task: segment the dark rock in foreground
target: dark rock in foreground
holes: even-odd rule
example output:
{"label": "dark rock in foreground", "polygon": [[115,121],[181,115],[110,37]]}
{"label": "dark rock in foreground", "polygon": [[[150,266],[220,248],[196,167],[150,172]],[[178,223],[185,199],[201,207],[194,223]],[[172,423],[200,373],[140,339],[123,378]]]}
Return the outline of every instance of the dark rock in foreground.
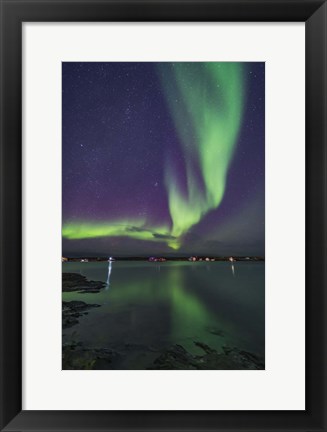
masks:
{"label": "dark rock in foreground", "polygon": [[254,354],[235,348],[223,347],[224,353],[219,353],[202,342],[193,342],[204,351],[204,355],[193,355],[187,351],[180,345],[175,345],[158,357],[154,362],[153,366],[148,369],[184,370],[191,370],[189,369],[203,370],[262,370],[265,366],[263,361]]}
{"label": "dark rock in foreground", "polygon": [[72,301],[68,302],[62,301],[62,325],[63,329],[69,328],[73,326],[79,322],[78,318],[86,314],[88,310],[95,307],[101,306],[97,304],[88,304],[84,302],[80,301]]}
{"label": "dark rock in foreground", "polygon": [[223,349],[227,357],[231,358],[236,362],[240,363],[243,366],[242,369],[255,369],[264,370],[265,368],[265,364],[263,359],[256,355],[252,353],[242,350],[236,349],[238,348],[223,347]]}
{"label": "dark rock in foreground", "polygon": [[77,291],[80,293],[99,293],[101,289],[105,288],[105,283],[98,281],[90,281],[84,276],[80,274],[76,273],[62,273],[62,292],[70,292]]}
{"label": "dark rock in foreground", "polygon": [[114,362],[120,359],[120,354],[114,351],[109,349],[105,349],[87,348],[80,343],[74,344],[67,344],[63,345],[62,356],[62,370],[84,370],[88,369],[97,370],[108,370],[113,368]]}
{"label": "dark rock in foreground", "polygon": [[203,355],[193,355],[180,345],[175,345],[159,355],[154,361],[153,355],[156,350],[150,349],[150,347],[131,344],[124,344],[120,347],[100,348],[94,348],[86,347],[80,342],[71,342],[63,345],[62,358],[62,362],[63,369],[71,369],[80,370],[84,369],[101,370],[117,370],[126,369],[126,364],[124,364],[124,360],[128,351],[143,348],[148,354],[151,350],[152,358],[148,366],[140,367],[139,363],[129,363],[128,369],[132,370],[137,369],[168,370],[262,370],[265,368],[264,361],[254,354],[235,348],[224,347],[222,353],[218,353],[216,350],[201,342],[193,342],[204,351]]}

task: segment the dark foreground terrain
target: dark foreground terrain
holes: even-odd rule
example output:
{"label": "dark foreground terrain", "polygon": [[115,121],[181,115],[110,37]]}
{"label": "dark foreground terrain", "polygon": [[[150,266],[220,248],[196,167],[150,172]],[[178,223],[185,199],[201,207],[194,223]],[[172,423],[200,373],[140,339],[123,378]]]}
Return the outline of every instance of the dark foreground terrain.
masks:
{"label": "dark foreground terrain", "polygon": [[[90,369],[98,370],[119,369],[124,359],[125,353],[134,349],[141,349],[146,352],[151,360],[145,369],[166,370],[261,370],[265,368],[263,359],[252,353],[233,347],[224,346],[221,353],[200,341],[194,340],[194,345],[202,350],[201,354],[195,355],[187,351],[183,346],[176,344],[164,350],[158,351],[149,346],[134,346],[130,344],[123,344],[118,347],[107,348],[86,346],[73,340],[68,343],[64,343],[62,349],[62,368],[66,370],[77,369],[77,370]],[[91,281],[79,273],[63,273],[62,282],[62,292],[72,292],[97,294],[106,286],[102,281]],[[80,319],[88,313],[92,313],[92,309],[102,306],[95,303],[89,304],[82,301],[62,301],[62,325],[63,331],[78,324]],[[221,336],[218,331],[217,336]]]}

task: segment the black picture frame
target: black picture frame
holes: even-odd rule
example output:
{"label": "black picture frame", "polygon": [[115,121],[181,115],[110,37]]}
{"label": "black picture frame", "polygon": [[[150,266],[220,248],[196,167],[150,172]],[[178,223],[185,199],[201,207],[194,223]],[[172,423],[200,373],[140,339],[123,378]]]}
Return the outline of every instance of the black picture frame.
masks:
{"label": "black picture frame", "polygon": [[[276,431],[327,431],[326,413],[327,402],[326,311],[326,173],[326,47],[327,11],[326,0],[176,0],[158,1],[65,0],[0,0],[1,8],[1,165],[0,169],[1,189],[1,244],[0,253],[1,301],[0,382],[1,386],[0,429],[4,431],[125,431],[243,431],[247,430]],[[305,335],[306,341],[306,411],[22,411],[22,273],[20,264],[22,260],[22,63],[22,22],[35,22],[46,22],[149,21],[230,21],[305,22],[306,66],[306,189],[306,261],[306,329]],[[293,363],[297,359],[287,359]]]}

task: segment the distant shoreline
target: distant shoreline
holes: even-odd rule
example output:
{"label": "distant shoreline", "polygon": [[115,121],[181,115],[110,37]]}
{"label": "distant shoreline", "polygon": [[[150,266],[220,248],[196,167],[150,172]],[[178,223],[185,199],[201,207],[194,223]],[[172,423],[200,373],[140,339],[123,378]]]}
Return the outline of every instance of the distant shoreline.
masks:
{"label": "distant shoreline", "polygon": [[[202,262],[221,261],[232,262],[243,261],[248,262],[252,262],[265,261],[265,257],[253,256],[246,256],[220,257],[208,255],[196,255],[196,260],[192,261],[189,257],[174,257],[160,256],[156,257],[157,261],[150,259],[153,257],[113,257],[111,261],[136,261],[157,262],[161,260],[164,261],[173,261]],[[108,262],[108,257],[91,257],[87,256],[73,257],[67,257],[63,257],[63,262],[80,262],[83,260],[88,260],[86,262]]]}

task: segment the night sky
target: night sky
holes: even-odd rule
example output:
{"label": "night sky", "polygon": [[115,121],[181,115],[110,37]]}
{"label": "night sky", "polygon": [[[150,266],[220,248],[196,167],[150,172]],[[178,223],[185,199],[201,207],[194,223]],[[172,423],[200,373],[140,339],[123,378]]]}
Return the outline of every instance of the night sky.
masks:
{"label": "night sky", "polygon": [[63,256],[118,255],[122,256],[206,254],[211,255],[264,255],[265,151],[264,134],[265,108],[265,70],[264,63],[74,63],[64,62],[62,66],[62,136]]}

